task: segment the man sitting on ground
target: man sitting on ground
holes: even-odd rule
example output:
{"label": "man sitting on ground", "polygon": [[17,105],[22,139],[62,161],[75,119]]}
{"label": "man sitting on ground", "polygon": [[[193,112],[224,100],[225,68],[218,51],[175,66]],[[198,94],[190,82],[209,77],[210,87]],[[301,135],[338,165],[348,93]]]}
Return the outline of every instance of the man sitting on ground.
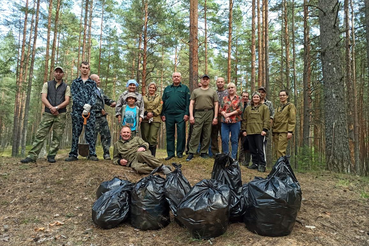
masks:
{"label": "man sitting on ground", "polygon": [[[130,127],[126,126],[123,126],[120,133],[121,139],[114,144],[114,152],[113,163],[118,165],[132,167],[137,173],[142,174],[147,174],[162,164],[158,159],[151,155],[149,148],[149,144],[139,137],[135,137],[131,138],[132,134]],[[163,165],[161,170],[165,175],[171,172],[170,167]]]}

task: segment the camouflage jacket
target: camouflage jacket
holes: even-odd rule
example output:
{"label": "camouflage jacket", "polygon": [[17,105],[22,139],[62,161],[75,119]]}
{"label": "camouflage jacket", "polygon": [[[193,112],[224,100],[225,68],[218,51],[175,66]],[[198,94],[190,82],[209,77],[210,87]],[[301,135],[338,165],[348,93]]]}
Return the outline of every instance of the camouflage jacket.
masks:
{"label": "camouflage jacket", "polygon": [[88,104],[94,106],[96,102],[96,91],[97,87],[95,82],[89,78],[86,82],[82,82],[84,81],[79,77],[72,82],[71,89],[72,98],[73,102],[72,109],[72,114],[76,114],[80,115],[82,113],[84,104]]}
{"label": "camouflage jacket", "polygon": [[101,88],[97,88],[96,93],[96,102],[93,108],[93,111],[95,111],[97,117],[101,116],[101,112],[104,108],[106,103],[109,106],[115,101],[106,96]]}
{"label": "camouflage jacket", "polygon": [[119,165],[119,161],[122,159],[126,159],[128,163],[127,166],[128,166],[136,159],[137,155],[137,151],[139,147],[144,147],[147,151],[149,147],[149,144],[139,137],[134,137],[126,141],[122,140],[122,139],[118,141],[114,144],[113,157],[113,163],[117,165]]}
{"label": "camouflage jacket", "polygon": [[273,103],[265,98],[265,100],[264,104],[269,108],[270,114],[270,119],[273,119],[274,117],[275,111],[273,105]]}

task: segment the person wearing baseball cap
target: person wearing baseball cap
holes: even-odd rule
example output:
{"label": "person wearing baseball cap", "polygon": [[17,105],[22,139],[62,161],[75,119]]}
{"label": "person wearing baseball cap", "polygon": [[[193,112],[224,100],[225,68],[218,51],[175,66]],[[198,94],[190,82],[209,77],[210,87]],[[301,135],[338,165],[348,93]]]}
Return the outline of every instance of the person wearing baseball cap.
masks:
{"label": "person wearing baseball cap", "polygon": [[132,134],[132,136],[136,136],[138,134],[139,130],[140,116],[139,114],[140,110],[138,106],[136,104],[137,100],[137,96],[136,93],[132,92],[128,92],[126,95],[126,104],[122,106],[121,111],[121,127],[126,126],[130,127]]}
{"label": "person wearing baseball cap", "polygon": [[64,129],[66,120],[66,106],[69,104],[71,95],[70,87],[63,81],[64,71],[62,67],[58,66],[54,70],[54,79],[44,84],[41,93],[41,97],[42,101],[45,106],[45,112],[44,112],[31,149],[26,158],[21,160],[22,163],[36,162],[37,157],[42,149],[45,139],[51,128],[53,128],[53,133],[47,158],[48,162],[52,163],[56,163],[55,157],[57,153]]}
{"label": "person wearing baseball cap", "polygon": [[138,114],[139,118],[139,123],[141,123],[144,117],[144,103],[142,94],[138,93],[136,90],[139,85],[136,80],[132,79],[131,79],[127,81],[126,86],[127,90],[125,91],[120,95],[116,105],[115,110],[116,114],[115,115],[118,119],[119,124],[123,123],[122,122],[122,107],[127,104],[127,94],[130,93],[134,93],[136,98],[135,105],[138,106],[139,110]]}

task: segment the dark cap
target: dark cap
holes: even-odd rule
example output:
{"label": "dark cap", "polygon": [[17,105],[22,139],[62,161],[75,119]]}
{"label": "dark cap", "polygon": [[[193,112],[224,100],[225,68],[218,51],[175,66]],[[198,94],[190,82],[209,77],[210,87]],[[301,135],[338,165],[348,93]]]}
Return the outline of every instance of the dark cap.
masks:
{"label": "dark cap", "polygon": [[64,73],[64,71],[62,67],[60,66],[56,66],[54,70],[55,72],[58,68],[59,69]]}
{"label": "dark cap", "polygon": [[205,75],[201,76],[201,80],[202,79],[206,77],[210,79],[210,78],[207,74],[203,74]]}
{"label": "dark cap", "polygon": [[262,91],[266,92],[266,88],[264,87],[259,87],[258,91],[260,90],[264,90]]}

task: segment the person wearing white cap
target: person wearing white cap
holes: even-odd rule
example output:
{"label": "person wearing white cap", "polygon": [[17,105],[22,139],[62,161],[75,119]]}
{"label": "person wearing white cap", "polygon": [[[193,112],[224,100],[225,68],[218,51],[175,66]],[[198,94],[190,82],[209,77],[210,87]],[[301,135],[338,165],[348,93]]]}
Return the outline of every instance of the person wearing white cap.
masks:
{"label": "person wearing white cap", "polygon": [[136,100],[135,105],[139,107],[139,123],[141,123],[144,117],[144,103],[143,98],[141,93],[136,92],[137,86],[138,88],[138,83],[133,79],[129,79],[126,85],[127,89],[127,90],[121,94],[118,100],[115,108],[116,116],[118,119],[119,124],[121,125],[122,119],[122,113],[121,115],[123,105],[127,104],[126,98],[127,100],[127,94],[130,93],[134,93],[136,96]]}
{"label": "person wearing white cap", "polygon": [[51,128],[53,128],[53,133],[49,151],[47,158],[48,162],[55,163],[55,156],[57,153],[60,141],[62,137],[66,120],[66,107],[69,103],[71,94],[69,86],[63,81],[64,71],[62,67],[58,66],[54,69],[54,79],[44,84],[41,93],[42,102],[45,106],[45,112],[44,112],[34,140],[33,145],[26,158],[21,160],[22,163],[36,162],[37,157],[42,149],[45,139]]}

